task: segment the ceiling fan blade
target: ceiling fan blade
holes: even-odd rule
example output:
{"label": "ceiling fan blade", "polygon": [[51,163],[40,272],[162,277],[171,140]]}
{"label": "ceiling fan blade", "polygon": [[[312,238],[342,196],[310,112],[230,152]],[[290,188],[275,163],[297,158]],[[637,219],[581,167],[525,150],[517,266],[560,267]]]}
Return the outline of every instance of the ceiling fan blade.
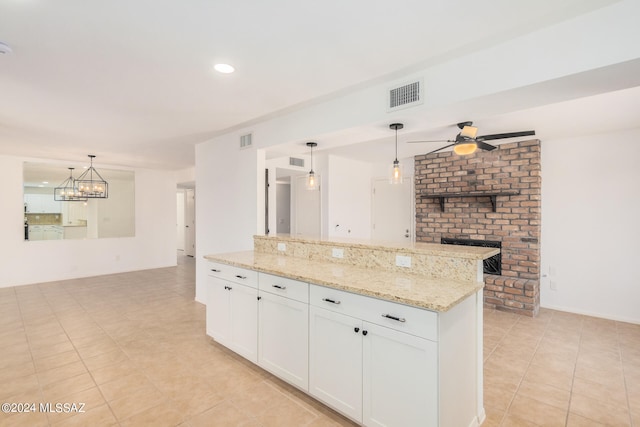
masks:
{"label": "ceiling fan blade", "polygon": [[481,141],[511,138],[527,136],[531,136],[535,135],[535,131],[531,130],[532,131],[526,131],[506,133],[477,136],[476,140]]}
{"label": "ceiling fan blade", "polygon": [[[439,148],[430,152],[425,154],[425,155],[429,155],[430,154],[435,153],[444,149],[451,147],[456,144],[451,144]],[[449,142],[448,140],[447,142]]]}
{"label": "ceiling fan blade", "polygon": [[476,141],[478,148],[487,151],[491,151],[497,148],[497,147],[486,143],[481,141]]}
{"label": "ceiling fan blade", "polygon": [[455,142],[451,140],[417,140],[415,141],[405,141],[408,143],[425,143],[440,142],[444,143],[445,142]]}

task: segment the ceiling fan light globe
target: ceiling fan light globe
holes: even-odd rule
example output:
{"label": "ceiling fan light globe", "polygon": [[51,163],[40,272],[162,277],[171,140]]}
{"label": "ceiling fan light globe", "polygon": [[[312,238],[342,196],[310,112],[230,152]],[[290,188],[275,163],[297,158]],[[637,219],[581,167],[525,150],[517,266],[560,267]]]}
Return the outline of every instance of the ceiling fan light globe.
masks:
{"label": "ceiling fan light globe", "polygon": [[468,141],[457,144],[455,144],[453,150],[456,154],[461,155],[468,155],[474,153],[477,149],[477,145],[475,141]]}
{"label": "ceiling fan light globe", "polygon": [[475,139],[477,134],[478,128],[473,126],[464,126],[460,133],[461,136],[469,138]]}

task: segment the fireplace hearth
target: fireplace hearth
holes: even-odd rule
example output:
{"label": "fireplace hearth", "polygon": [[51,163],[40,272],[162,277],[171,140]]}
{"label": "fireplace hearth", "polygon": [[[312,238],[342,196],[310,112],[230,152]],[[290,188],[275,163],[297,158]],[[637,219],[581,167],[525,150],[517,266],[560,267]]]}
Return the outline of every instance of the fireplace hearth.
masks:
{"label": "fireplace hearth", "polygon": [[[501,242],[499,241],[476,240],[472,239],[466,239],[444,238],[441,238],[441,244],[448,244],[470,246],[475,246],[495,248],[501,248]],[[484,274],[501,275],[502,270],[501,267],[501,252],[483,261],[483,270]]]}

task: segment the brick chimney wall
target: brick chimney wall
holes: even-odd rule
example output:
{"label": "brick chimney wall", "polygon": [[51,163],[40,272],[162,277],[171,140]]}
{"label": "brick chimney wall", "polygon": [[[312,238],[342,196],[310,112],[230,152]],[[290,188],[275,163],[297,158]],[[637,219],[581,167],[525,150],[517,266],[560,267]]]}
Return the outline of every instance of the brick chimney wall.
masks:
{"label": "brick chimney wall", "polygon": [[[472,155],[460,156],[450,151],[415,157],[416,225],[416,241],[440,243],[441,237],[464,239],[492,240],[502,242],[502,271],[500,276],[485,274],[484,302],[486,306],[535,317],[538,312],[540,303],[540,241],[541,189],[540,140],[529,140],[520,142],[503,144],[493,151],[478,151]],[[489,197],[453,197],[446,199],[443,213],[438,199],[422,198],[421,194],[475,192],[479,191],[496,193],[518,191],[519,195],[497,196],[495,213]]]}

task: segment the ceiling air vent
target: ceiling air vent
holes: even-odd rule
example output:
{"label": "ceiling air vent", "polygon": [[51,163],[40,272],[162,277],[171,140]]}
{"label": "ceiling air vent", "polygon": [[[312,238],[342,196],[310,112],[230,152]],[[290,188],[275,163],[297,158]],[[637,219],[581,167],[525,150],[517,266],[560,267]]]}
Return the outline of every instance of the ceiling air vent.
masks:
{"label": "ceiling air vent", "polygon": [[421,79],[395,87],[390,89],[388,95],[388,110],[391,111],[398,109],[406,108],[421,104],[423,103],[423,81]]}
{"label": "ceiling air vent", "polygon": [[290,157],[289,159],[289,163],[291,166],[304,167],[304,159]]}
{"label": "ceiling air vent", "polygon": [[243,135],[240,138],[240,148],[247,148],[251,146],[252,144],[252,135],[250,132],[249,134]]}

